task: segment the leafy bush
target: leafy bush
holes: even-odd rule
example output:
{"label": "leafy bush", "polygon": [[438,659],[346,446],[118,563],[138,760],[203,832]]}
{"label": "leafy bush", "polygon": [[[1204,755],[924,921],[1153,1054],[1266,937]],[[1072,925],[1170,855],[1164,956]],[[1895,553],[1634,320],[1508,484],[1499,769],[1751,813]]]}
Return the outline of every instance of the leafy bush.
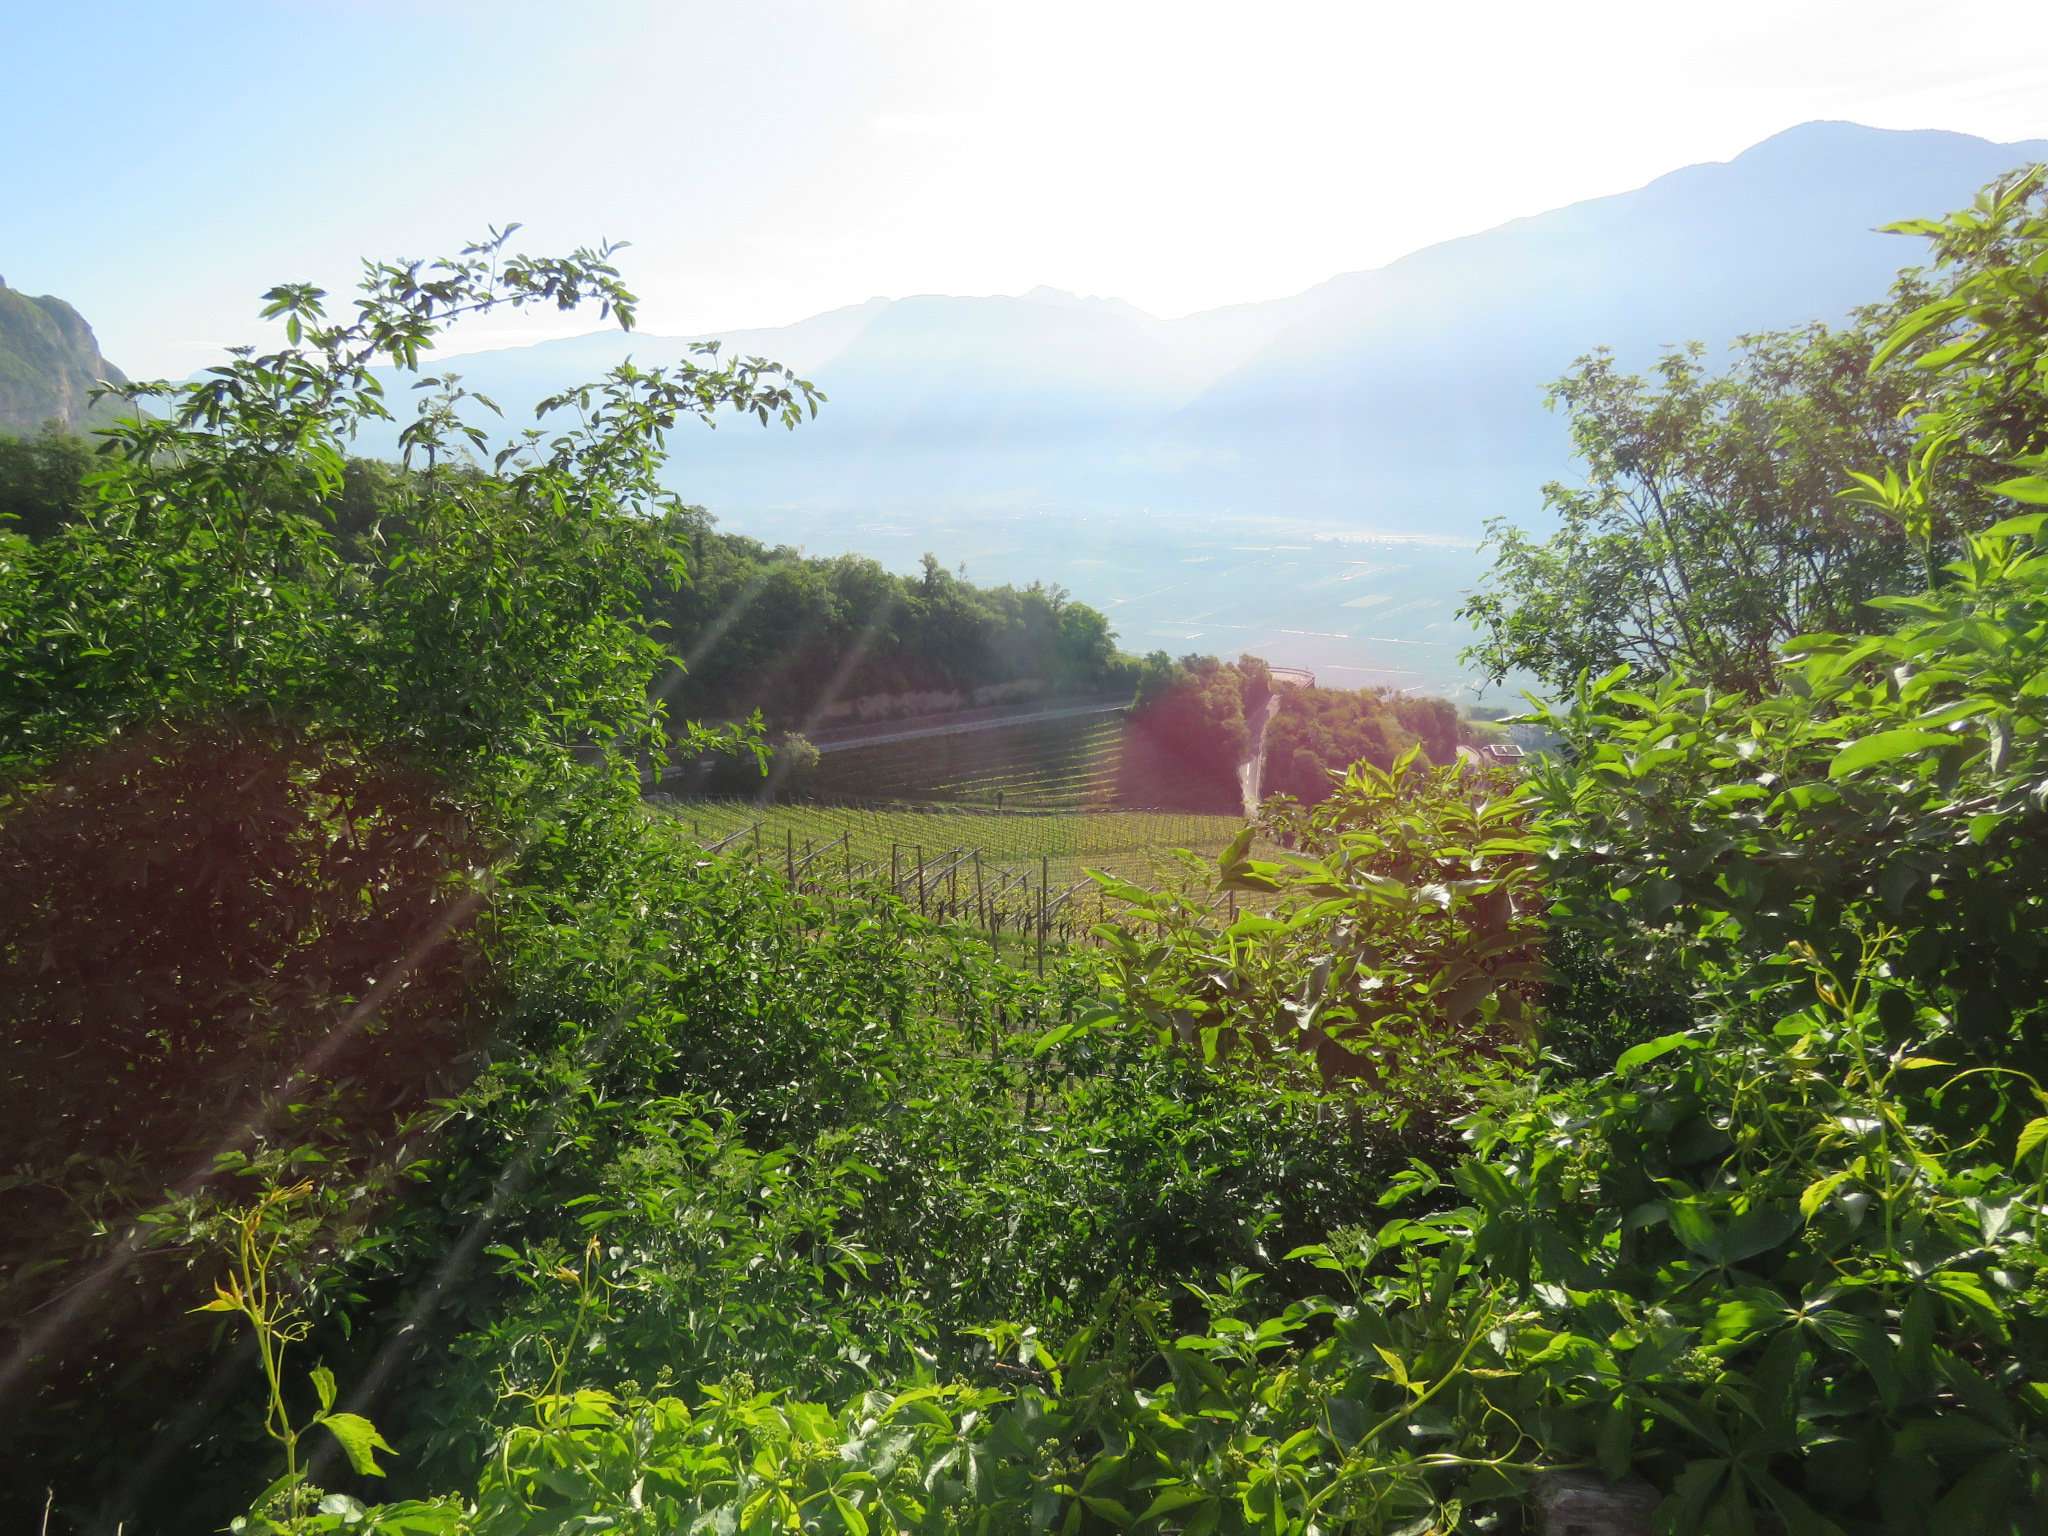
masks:
{"label": "leafy bush", "polygon": [[[50,1096],[109,1156],[21,1176],[47,1244],[21,1266],[51,1316],[11,1311],[15,1360],[83,1384],[28,1393],[13,1440],[60,1489],[55,1521],[99,1528],[163,1507],[194,1529],[248,1500],[242,1532],[769,1531],[1512,1532],[1559,1470],[1647,1483],[1663,1534],[2036,1529],[2048,1522],[2048,1335],[2041,1326],[2048,1117],[2036,1056],[2043,733],[2048,406],[2038,177],[1931,231],[1946,264],[1899,333],[1925,383],[1911,461],[1852,489],[1938,569],[1933,487],[1979,486],[1961,556],[1869,633],[1806,635],[1741,688],[1587,675],[1551,720],[1563,750],[1526,783],[1406,757],[1352,767],[1321,805],[1269,808],[1292,854],[1255,859],[1251,828],[1169,894],[1103,878],[1121,913],[1040,979],[875,887],[813,898],[742,862],[708,858],[632,794],[641,755],[663,745],[643,597],[681,550],[674,508],[643,499],[667,420],[723,398],[795,414],[804,392],[749,365],[662,382],[626,369],[592,400],[594,427],[498,474],[421,472],[396,567],[375,582],[330,560],[331,418],[375,401],[347,361],[362,344],[409,356],[445,302],[486,302],[487,271],[377,272],[363,333],[326,330],[303,291],[276,300],[314,348],[241,363],[126,440],[186,450],[108,471],[85,518],[46,541],[0,544],[0,611],[11,619],[6,855],[57,900],[106,882],[111,932],[38,917],[6,930],[7,976],[46,1035],[91,1047],[96,1076]],[[460,961],[419,961],[414,1004],[366,1031],[346,1083],[306,1073],[197,1183],[149,1197],[146,1178],[102,1165],[179,1131],[164,1067],[220,1082],[241,1034],[285,1068],[363,933],[385,950],[457,910]],[[45,936],[146,937],[165,981],[141,1028],[99,1017],[110,959],[42,966]],[[229,941],[214,956],[117,876],[155,806],[165,806],[177,886]],[[160,1331],[123,1362],[111,1334],[65,1330],[100,1287],[147,1272]],[[596,257],[510,267],[528,297],[614,291]],[[188,744],[219,741],[267,814],[241,827]],[[160,1094],[128,1126],[89,1091],[120,1072]],[[1579,1058],[1627,1043],[1608,1072],[1552,1078],[1544,1043]],[[413,1042],[448,1070],[435,1099],[392,1067]],[[1245,675],[1190,666],[1227,707],[1244,708]],[[237,1329],[264,1385],[231,1405]],[[207,862],[221,847],[261,874],[255,896]],[[214,1342],[174,1331],[179,1304],[222,1322]],[[457,441],[445,401],[411,440]],[[223,975],[227,1028],[191,978]]]}

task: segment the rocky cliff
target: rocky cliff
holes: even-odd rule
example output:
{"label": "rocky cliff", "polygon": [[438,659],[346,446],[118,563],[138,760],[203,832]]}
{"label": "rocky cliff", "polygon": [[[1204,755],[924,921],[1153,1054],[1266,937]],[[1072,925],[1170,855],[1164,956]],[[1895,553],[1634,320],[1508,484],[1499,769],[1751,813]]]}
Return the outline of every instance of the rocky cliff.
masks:
{"label": "rocky cliff", "polygon": [[74,429],[102,425],[122,413],[114,401],[93,402],[90,391],[101,382],[123,382],[125,376],[102,356],[91,328],[73,306],[53,296],[34,297],[9,288],[0,279],[0,430],[31,431],[52,420]]}

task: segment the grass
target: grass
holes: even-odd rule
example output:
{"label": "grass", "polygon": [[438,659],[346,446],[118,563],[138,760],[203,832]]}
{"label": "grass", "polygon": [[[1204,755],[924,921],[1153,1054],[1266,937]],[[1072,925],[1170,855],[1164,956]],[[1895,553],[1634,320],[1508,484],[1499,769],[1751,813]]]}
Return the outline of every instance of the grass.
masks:
{"label": "grass", "polygon": [[890,882],[934,916],[989,925],[992,911],[999,940],[1028,926],[1038,909],[1041,886],[1054,907],[1056,940],[1076,938],[1103,913],[1102,897],[1087,872],[1098,871],[1150,889],[1211,890],[1216,857],[1245,826],[1242,816],[1115,807],[1126,725],[1121,714],[1036,722],[824,753],[805,803],[763,805],[749,800],[662,800],[661,804],[700,846],[754,857],[813,886],[842,887],[868,880]]}
{"label": "grass", "polygon": [[[921,857],[934,906],[966,906],[973,901],[976,858],[985,892],[1002,888],[1005,911],[1033,911],[1041,879],[1053,898],[1080,886],[1067,904],[1074,918],[1093,920],[1101,905],[1086,870],[1098,870],[1150,888],[1203,889],[1213,880],[1215,856],[1243,829],[1243,818],[1158,811],[993,812],[944,806],[914,809],[699,800],[664,802],[667,810],[705,848],[727,841],[727,851],[758,854],[771,867],[797,866],[815,883],[838,886],[853,880],[896,877],[909,894]],[[1173,855],[1187,849],[1201,860],[1198,868]]]}

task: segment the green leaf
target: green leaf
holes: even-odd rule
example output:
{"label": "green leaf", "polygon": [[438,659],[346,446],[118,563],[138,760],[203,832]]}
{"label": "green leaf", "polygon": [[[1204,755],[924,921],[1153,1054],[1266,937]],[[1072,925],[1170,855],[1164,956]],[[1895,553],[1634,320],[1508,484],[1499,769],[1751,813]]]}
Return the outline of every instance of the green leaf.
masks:
{"label": "green leaf", "polygon": [[2048,475],[2035,475],[2017,478],[1999,483],[1990,488],[1992,493],[2031,505],[2048,506]]}
{"label": "green leaf", "polygon": [[1895,1406],[1900,1397],[1900,1381],[1893,1344],[1885,1332],[1866,1318],[1833,1308],[1827,1308],[1811,1315],[1811,1321],[1815,1329],[1837,1347],[1851,1355],[1862,1364],[1887,1407]]}
{"label": "green leaf", "polygon": [[1868,767],[1921,753],[1934,748],[1955,745],[1957,738],[1947,734],[1902,727],[1852,741],[1839,751],[1830,763],[1829,779],[1840,779]]}
{"label": "green leaf", "polygon": [[1840,1170],[1813,1180],[1800,1195],[1799,1206],[1802,1217],[1809,1221],[1827,1200],[1851,1176],[1847,1170]]}
{"label": "green leaf", "polygon": [[395,1448],[385,1442],[368,1418],[352,1413],[336,1413],[323,1416],[317,1421],[327,1428],[339,1444],[354,1470],[361,1475],[382,1477],[385,1472],[377,1465],[374,1455],[375,1450],[397,1455]]}
{"label": "green leaf", "polygon": [[1755,1257],[1781,1245],[1799,1229],[1801,1222],[1794,1212],[1778,1206],[1760,1206],[1743,1213],[1731,1222],[1723,1238],[1723,1252],[1726,1262],[1733,1264]]}
{"label": "green leaf", "polygon": [[1203,1502],[1213,1496],[1199,1487],[1182,1484],[1163,1487],[1138,1518],[1142,1522],[1152,1520],[1160,1516]]}
{"label": "green leaf", "polygon": [[1668,1201],[1668,1219],[1673,1232],[1687,1248],[1703,1257],[1719,1262],[1721,1252],[1720,1235],[1702,1203],[1694,1198]]}
{"label": "green leaf", "polygon": [[2007,1330],[2004,1312],[1978,1276],[1967,1271],[1951,1270],[1937,1273],[1928,1278],[1928,1288],[1949,1298],[1961,1310],[2002,1338]]}
{"label": "green leaf", "polygon": [[2023,1126],[2018,1137],[2014,1159],[2015,1166],[2023,1162],[2048,1139],[2048,1116],[2033,1119]]}
{"label": "green leaf", "polygon": [[1635,1428],[1635,1417],[1626,1398],[1617,1398],[1604,1413],[1596,1437],[1596,1453],[1601,1472],[1612,1482],[1618,1482],[1629,1474]]}
{"label": "green leaf", "polygon": [[331,1371],[323,1365],[313,1368],[309,1374],[318,1395],[320,1406],[320,1411],[324,1414],[332,1409],[337,1395],[336,1379]]}
{"label": "green leaf", "polygon": [[1678,1049],[1696,1047],[1698,1042],[1687,1032],[1682,1031],[1665,1035],[1629,1048],[1618,1057],[1614,1069],[1617,1074],[1624,1074]]}

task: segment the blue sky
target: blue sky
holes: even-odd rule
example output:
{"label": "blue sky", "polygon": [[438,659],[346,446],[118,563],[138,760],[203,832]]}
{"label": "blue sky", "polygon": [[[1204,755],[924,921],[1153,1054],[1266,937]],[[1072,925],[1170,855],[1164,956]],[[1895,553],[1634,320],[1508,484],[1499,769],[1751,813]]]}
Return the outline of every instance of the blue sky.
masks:
{"label": "blue sky", "polygon": [[[2002,140],[2048,135],[2048,7],[2038,0],[1656,3],[1242,5],[874,0],[816,3],[403,4],[364,0],[66,5],[0,0],[9,94],[0,98],[0,272],[12,286],[71,298],[131,372],[185,372],[255,331],[254,296],[286,277],[346,286],[358,255],[429,255],[452,249],[491,221],[523,220],[535,248],[625,237],[647,329],[674,332],[782,322],[881,292],[1018,292],[1040,283],[1124,297],[1162,315],[1281,294],[1507,218],[1632,186],[1683,163],[1725,158],[1778,129],[1816,117],[1967,131]],[[469,347],[540,338],[558,323],[466,334]]]}

